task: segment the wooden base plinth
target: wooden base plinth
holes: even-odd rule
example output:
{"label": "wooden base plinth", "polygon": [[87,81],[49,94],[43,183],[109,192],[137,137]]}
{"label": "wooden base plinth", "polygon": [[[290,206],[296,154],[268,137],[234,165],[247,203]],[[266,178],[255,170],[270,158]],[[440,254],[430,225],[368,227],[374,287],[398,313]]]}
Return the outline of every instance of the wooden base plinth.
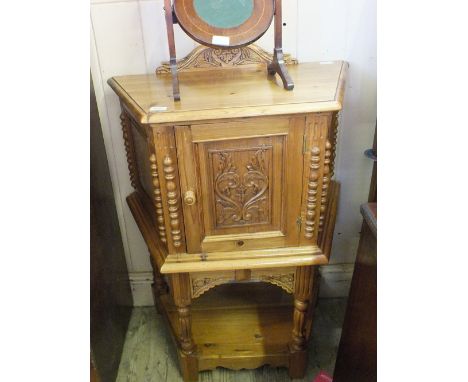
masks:
{"label": "wooden base plinth", "polygon": [[290,356],[289,370],[289,376],[293,379],[299,379],[304,378],[307,367],[307,350],[292,352]]}
{"label": "wooden base plinth", "polygon": [[[199,371],[210,370],[221,367],[237,370],[242,369],[251,369],[266,365],[289,368],[291,376],[299,377],[304,375],[307,365],[307,351],[292,353],[290,348],[293,314],[293,298],[278,287],[264,283],[240,283],[221,285],[192,301],[191,308],[192,336],[197,349],[190,356],[184,355],[179,346],[179,357],[181,373],[185,381],[197,381]],[[174,340],[179,337],[177,310],[169,294],[159,296],[163,312],[167,317]]]}
{"label": "wooden base plinth", "polygon": [[199,369],[197,356],[193,354],[189,355],[184,354],[179,349],[178,353],[180,369],[182,377],[185,382],[194,382],[198,381],[198,373]]}

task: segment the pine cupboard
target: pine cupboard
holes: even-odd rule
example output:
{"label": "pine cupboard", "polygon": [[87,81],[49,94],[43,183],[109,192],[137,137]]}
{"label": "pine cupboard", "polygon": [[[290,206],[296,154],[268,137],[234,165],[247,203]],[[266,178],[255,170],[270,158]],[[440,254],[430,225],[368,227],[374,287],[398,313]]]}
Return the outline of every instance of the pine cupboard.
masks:
{"label": "pine cupboard", "polygon": [[169,65],[159,67],[156,74],[115,77],[107,81],[121,100],[121,119],[131,183],[135,191],[126,199],[149,249],[154,272],[153,290],[157,309],[166,316],[177,346],[182,375],[186,381],[197,380],[199,371],[220,366],[235,369],[258,367],[265,364],[288,367],[291,378],[304,376],[307,364],[307,344],[310,334],[318,283],[317,265],[328,264],[338,201],[339,184],[333,180],[338,123],[344,92],[347,62],[299,63],[287,56],[288,70],[295,83],[294,91],[284,91],[279,78],[265,75],[268,54],[254,46],[222,50],[200,47],[179,63],[181,101],[174,103]]}

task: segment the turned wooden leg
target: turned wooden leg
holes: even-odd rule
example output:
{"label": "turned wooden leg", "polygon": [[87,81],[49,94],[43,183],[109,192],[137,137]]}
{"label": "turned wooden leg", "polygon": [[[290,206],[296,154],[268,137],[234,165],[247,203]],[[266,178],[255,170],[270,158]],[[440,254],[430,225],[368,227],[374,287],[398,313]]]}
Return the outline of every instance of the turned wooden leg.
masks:
{"label": "turned wooden leg", "polygon": [[154,303],[157,311],[160,315],[163,311],[162,304],[160,298],[160,296],[168,293],[168,287],[155,262],[151,256],[151,262],[153,270],[153,279],[152,288]]}
{"label": "turned wooden leg", "polygon": [[296,270],[296,276],[294,298],[294,305],[293,324],[292,337],[290,345],[290,353],[289,376],[292,378],[303,378],[305,374],[307,366],[307,316],[308,308],[311,298],[311,292],[313,277],[315,270],[311,265],[306,267],[298,267]]}
{"label": "turned wooden leg", "polygon": [[179,332],[178,340],[179,346],[179,359],[182,376],[185,382],[196,381],[198,380],[198,361],[195,352],[196,348],[192,336],[191,325],[190,302],[191,304],[190,283],[189,274],[173,274],[171,278],[172,293],[175,305],[177,309]]}

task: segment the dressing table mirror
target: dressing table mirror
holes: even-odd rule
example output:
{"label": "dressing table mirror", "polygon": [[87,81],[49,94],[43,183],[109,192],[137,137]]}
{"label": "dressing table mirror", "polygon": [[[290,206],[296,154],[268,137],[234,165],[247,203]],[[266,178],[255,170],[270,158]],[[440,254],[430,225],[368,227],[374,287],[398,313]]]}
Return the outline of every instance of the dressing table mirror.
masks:
{"label": "dressing table mirror", "polygon": [[170,57],[170,62],[174,100],[179,102],[180,98],[179,82],[177,68],[174,32],[174,23],[178,23],[183,30],[193,39],[203,45],[215,48],[233,48],[246,46],[259,39],[268,29],[274,17],[275,44],[272,61],[268,64],[267,69],[269,75],[279,74],[285,89],[290,90],[294,89],[294,84],[285,66],[282,48],[282,7],[281,0],[172,0],[164,0],[164,5]]}

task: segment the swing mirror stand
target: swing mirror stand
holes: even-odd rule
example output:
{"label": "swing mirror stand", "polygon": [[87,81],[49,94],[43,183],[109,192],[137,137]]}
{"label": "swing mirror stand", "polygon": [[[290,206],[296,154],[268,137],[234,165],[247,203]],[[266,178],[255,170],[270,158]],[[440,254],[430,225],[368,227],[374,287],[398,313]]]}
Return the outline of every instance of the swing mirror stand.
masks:
{"label": "swing mirror stand", "polygon": [[164,0],[164,7],[170,58],[169,62],[172,78],[173,96],[175,101],[180,101],[180,95],[174,32],[174,24],[178,23],[183,30],[193,39],[203,45],[219,49],[239,48],[251,44],[257,40],[266,32],[274,18],[274,30],[275,40],[273,58],[267,66],[268,75],[273,76],[277,73],[281,79],[286,90],[294,89],[294,84],[287,70],[282,49],[282,0],[172,0]]}

